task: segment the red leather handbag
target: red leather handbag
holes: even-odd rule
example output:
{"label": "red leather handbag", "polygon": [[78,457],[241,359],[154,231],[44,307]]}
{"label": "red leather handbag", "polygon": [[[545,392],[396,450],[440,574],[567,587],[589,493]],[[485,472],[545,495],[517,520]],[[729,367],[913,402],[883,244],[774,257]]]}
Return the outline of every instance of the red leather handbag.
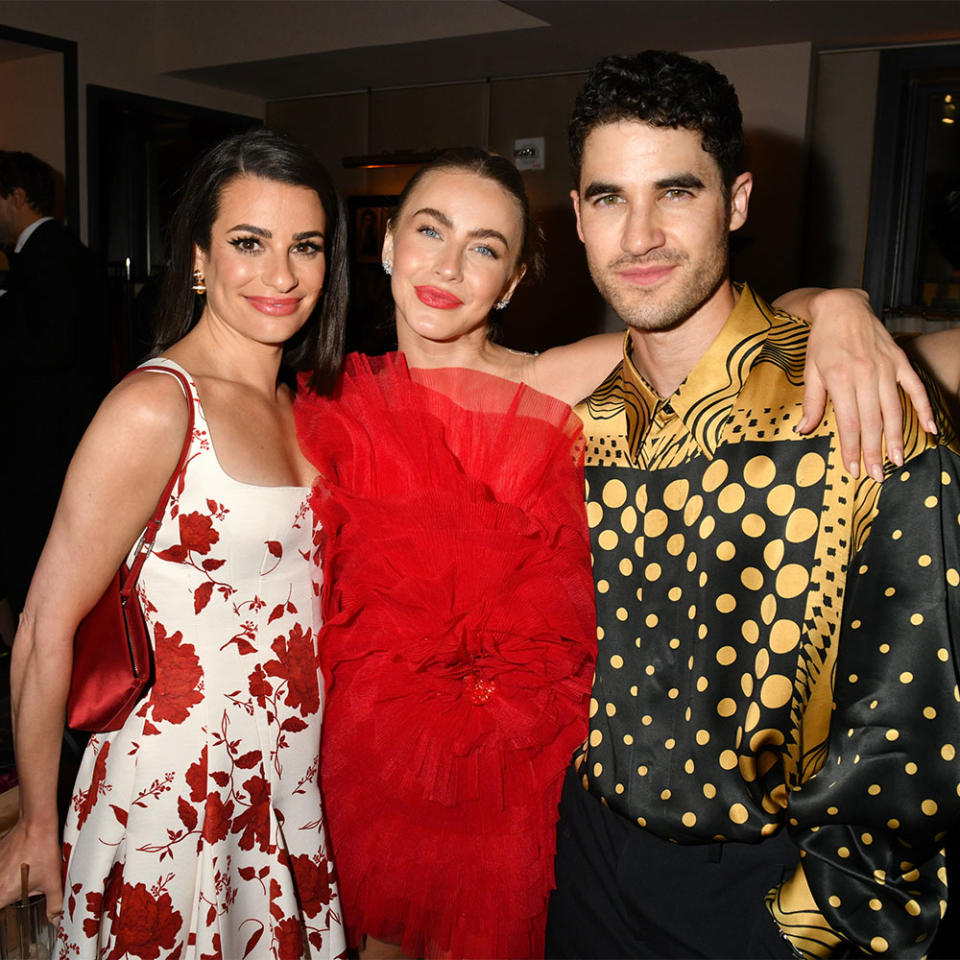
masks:
{"label": "red leather handbag", "polygon": [[143,564],[151,551],[174,486],[183,471],[193,433],[195,414],[192,393],[187,379],[176,370],[161,366],[146,366],[134,371],[162,371],[177,377],[185,392],[189,407],[187,432],[178,464],[162,493],[157,508],[147,524],[132,565],[122,564],[99,600],[79,624],[75,634],[72,676],[67,705],[67,723],[70,728],[94,732],[104,732],[119,729],[153,682],[153,667],[150,640],[135,587]]}

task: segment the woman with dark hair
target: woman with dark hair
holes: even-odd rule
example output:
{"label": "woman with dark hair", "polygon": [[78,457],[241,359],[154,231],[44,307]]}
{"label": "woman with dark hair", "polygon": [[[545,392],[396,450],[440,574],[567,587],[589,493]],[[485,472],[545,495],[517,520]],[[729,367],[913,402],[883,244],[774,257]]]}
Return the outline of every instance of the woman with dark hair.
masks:
{"label": "woman with dark hair", "polygon": [[[73,458],[54,522],[28,596],[14,647],[12,695],[22,799],[21,821],[0,844],[0,904],[16,897],[20,862],[29,862],[32,889],[45,893],[50,914],[63,910],[58,933],[62,957],[338,956],[344,948],[316,770],[323,696],[318,680],[315,546],[307,499],[314,470],[297,448],[290,390],[277,379],[283,359],[309,370],[312,389],[326,390],[340,367],[345,296],[345,241],[342,208],[325,172],[306,150],[282,134],[260,129],[228,138],[206,154],[192,172],[173,225],[172,256],[154,359],[115,388],[103,403]],[[63,843],[65,888],[61,883],[55,786],[74,632],[126,556],[132,556],[179,457],[188,428],[188,409],[194,416],[185,462],[136,586],[153,646],[155,682],[118,731],[91,736],[75,788]]]}
{"label": "woman with dark hair", "polygon": [[552,883],[557,801],[569,757],[585,736],[596,632],[582,472],[583,438],[569,407],[603,381],[622,353],[622,335],[605,335],[535,355],[513,351],[491,340],[490,312],[504,308],[523,276],[540,272],[538,239],[519,172],[505,159],[472,148],[447,152],[418,172],[405,187],[386,233],[382,264],[391,278],[399,353],[373,359],[354,354],[332,399],[300,393],[295,409],[301,446],[321,472],[313,502],[324,537],[323,627],[320,650],[328,697],[320,767],[349,938],[365,956],[530,957],[542,955],[545,909]]}

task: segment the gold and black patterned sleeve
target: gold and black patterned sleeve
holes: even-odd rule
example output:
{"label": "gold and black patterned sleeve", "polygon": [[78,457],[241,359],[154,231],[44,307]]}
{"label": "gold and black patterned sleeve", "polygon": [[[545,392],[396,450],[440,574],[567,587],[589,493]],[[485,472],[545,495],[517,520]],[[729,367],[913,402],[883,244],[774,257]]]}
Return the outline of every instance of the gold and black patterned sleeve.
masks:
{"label": "gold and black patterned sleeve", "polygon": [[768,896],[768,908],[800,955],[827,956],[837,947],[839,936],[867,954],[917,958],[925,954],[946,906],[946,872],[941,848],[946,834],[960,820],[960,703],[957,629],[960,624],[960,458],[943,445],[927,450],[888,477],[881,490],[869,534],[851,561],[834,679],[835,701],[826,760],[820,771],[792,792],[787,810],[789,831],[802,852],[798,872]]}

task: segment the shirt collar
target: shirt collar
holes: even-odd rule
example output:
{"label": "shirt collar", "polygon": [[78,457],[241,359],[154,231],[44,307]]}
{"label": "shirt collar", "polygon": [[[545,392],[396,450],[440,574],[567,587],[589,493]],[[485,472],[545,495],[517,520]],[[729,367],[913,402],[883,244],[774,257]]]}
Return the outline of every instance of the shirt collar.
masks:
{"label": "shirt collar", "polygon": [[34,221],[30,224],[20,233],[13,252],[16,254],[20,252],[27,241],[39,226],[46,222],[54,219],[53,217],[45,216]]}
{"label": "shirt collar", "polygon": [[657,413],[668,407],[679,416],[705,456],[712,459],[723,435],[723,429],[730,412],[772,327],[778,322],[772,309],[754,294],[747,284],[734,284],[739,296],[735,306],[717,337],[687,377],[670,397],[662,399],[637,370],[632,358],[632,343],[628,333],[625,338],[622,383],[631,456],[638,463],[640,448]]}

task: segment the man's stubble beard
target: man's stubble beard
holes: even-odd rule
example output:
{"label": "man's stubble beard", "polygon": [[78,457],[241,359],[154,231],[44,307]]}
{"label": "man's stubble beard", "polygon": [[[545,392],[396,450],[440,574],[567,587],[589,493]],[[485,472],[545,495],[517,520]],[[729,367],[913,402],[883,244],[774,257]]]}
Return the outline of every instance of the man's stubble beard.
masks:
{"label": "man's stubble beard", "polygon": [[642,331],[664,330],[679,325],[699,310],[714,294],[727,278],[729,263],[728,233],[723,232],[710,256],[699,261],[680,289],[668,292],[657,289],[648,291],[619,279],[618,272],[631,266],[661,263],[678,264],[681,270],[690,266],[689,257],[683,253],[659,250],[655,255],[642,257],[624,256],[608,264],[599,267],[588,258],[588,266],[595,284],[604,298],[628,327]]}

